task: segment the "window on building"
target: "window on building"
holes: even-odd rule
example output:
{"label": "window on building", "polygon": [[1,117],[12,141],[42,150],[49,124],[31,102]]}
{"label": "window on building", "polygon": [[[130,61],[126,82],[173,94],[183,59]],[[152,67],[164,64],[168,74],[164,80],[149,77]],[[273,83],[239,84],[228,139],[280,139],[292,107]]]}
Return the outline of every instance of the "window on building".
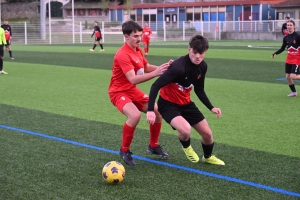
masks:
{"label": "window on building", "polygon": [[194,21],[200,21],[201,19],[201,8],[199,7],[195,7],[194,10]]}
{"label": "window on building", "polygon": [[156,22],[156,15],[155,14],[151,14],[150,17],[150,21],[152,22]]}
{"label": "window on building", "polygon": [[149,22],[149,14],[145,14],[144,16],[143,14],[143,21]]}
{"label": "window on building", "polygon": [[186,20],[189,21],[193,21],[193,8],[187,8],[186,11]]}

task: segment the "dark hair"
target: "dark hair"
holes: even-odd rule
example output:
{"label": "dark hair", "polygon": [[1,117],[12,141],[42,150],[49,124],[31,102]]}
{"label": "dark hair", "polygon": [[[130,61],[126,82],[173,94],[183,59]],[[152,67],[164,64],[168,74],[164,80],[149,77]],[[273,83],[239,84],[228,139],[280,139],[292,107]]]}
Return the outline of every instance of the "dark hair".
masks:
{"label": "dark hair", "polygon": [[122,24],[122,31],[124,35],[127,34],[125,35],[129,35],[133,32],[142,31],[143,29],[139,24],[134,21],[130,20],[128,20]]}
{"label": "dark hair", "polygon": [[295,27],[295,23],[294,20],[288,20],[287,23],[291,22],[289,23],[292,23]]}
{"label": "dark hair", "polygon": [[289,20],[290,18],[291,17],[287,16],[284,18]]}
{"label": "dark hair", "polygon": [[192,37],[189,42],[189,47],[193,49],[196,52],[202,54],[209,48],[208,40],[204,37],[201,35],[196,35]]}
{"label": "dark hair", "polygon": [[8,21],[7,17],[6,19],[5,17],[4,21]]}

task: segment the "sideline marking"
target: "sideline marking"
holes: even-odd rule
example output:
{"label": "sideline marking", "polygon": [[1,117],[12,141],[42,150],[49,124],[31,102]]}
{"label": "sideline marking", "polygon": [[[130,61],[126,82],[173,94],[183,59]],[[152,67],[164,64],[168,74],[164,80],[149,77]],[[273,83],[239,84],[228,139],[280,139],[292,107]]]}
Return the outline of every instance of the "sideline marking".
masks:
{"label": "sideline marking", "polygon": [[[269,186],[239,179],[212,173],[191,168],[178,165],[146,158],[141,156],[133,155],[132,157],[137,159],[140,160],[161,165],[162,165],[173,168],[187,171],[215,178],[221,179],[232,182],[238,183],[255,187],[287,195],[298,197],[300,197],[300,193],[298,193],[282,189]],[[83,143],[65,139],[49,135],[31,131],[17,128],[4,125],[0,124],[0,128],[6,129],[14,131],[28,134],[46,138],[49,139],[56,140],[62,142],[79,146],[106,152],[119,155],[118,151],[108,149],[95,146]]]}
{"label": "sideline marking", "polygon": [[[286,81],[286,78],[278,78],[275,80],[282,81]],[[293,80],[293,82],[300,82],[299,80]]]}

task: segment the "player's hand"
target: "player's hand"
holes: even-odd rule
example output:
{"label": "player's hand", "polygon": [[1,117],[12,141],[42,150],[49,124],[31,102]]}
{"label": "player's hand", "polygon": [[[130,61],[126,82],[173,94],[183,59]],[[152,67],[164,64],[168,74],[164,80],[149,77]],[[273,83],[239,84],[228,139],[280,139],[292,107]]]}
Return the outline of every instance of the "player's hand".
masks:
{"label": "player's hand", "polygon": [[148,111],[146,114],[147,119],[145,120],[150,124],[154,124],[155,122],[156,116],[154,111]]}
{"label": "player's hand", "polygon": [[174,60],[171,59],[168,63],[170,66]]}
{"label": "player's hand", "polygon": [[217,114],[217,118],[220,118],[222,114],[221,109],[219,108],[214,108],[210,111],[212,112],[216,114]]}
{"label": "player's hand", "polygon": [[271,58],[275,58],[276,56],[276,54],[272,54],[271,57]]}
{"label": "player's hand", "polygon": [[154,72],[155,72],[156,76],[159,76],[163,74],[168,68],[170,66],[169,63],[165,63],[160,66],[156,68]]}

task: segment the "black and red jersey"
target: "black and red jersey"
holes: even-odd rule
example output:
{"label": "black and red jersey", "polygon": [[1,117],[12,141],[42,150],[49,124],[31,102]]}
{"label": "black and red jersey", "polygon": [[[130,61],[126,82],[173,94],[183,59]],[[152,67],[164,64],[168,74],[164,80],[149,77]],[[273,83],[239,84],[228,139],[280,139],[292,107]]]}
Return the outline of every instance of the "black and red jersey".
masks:
{"label": "black and red jersey", "polygon": [[282,45],[280,49],[273,54],[277,54],[275,55],[282,53],[287,47],[288,53],[286,59],[286,63],[291,64],[295,64],[300,65],[300,35],[296,32],[291,33],[293,34],[289,34],[285,36],[284,36]]}
{"label": "black and red jersey", "polygon": [[178,105],[185,105],[191,103],[190,94],[191,91],[194,87],[194,91],[202,103],[203,103],[210,111],[213,107],[206,94],[204,89],[204,85],[205,77],[207,70],[207,65],[205,61],[203,61],[198,65],[193,64],[190,59],[188,54],[179,58],[172,62],[170,66],[153,84],[150,91],[149,98],[148,107],[148,111],[154,111],[154,105],[159,89],[160,91],[160,95],[163,99]]}
{"label": "black and red jersey", "polygon": [[12,35],[12,30],[10,25],[8,24],[3,24],[0,26],[4,29],[5,33],[6,40],[10,40],[10,39]]}
{"label": "black and red jersey", "polygon": [[96,38],[101,38],[101,31],[99,27],[100,26],[94,26],[94,30],[92,34],[92,37],[94,34]]}

